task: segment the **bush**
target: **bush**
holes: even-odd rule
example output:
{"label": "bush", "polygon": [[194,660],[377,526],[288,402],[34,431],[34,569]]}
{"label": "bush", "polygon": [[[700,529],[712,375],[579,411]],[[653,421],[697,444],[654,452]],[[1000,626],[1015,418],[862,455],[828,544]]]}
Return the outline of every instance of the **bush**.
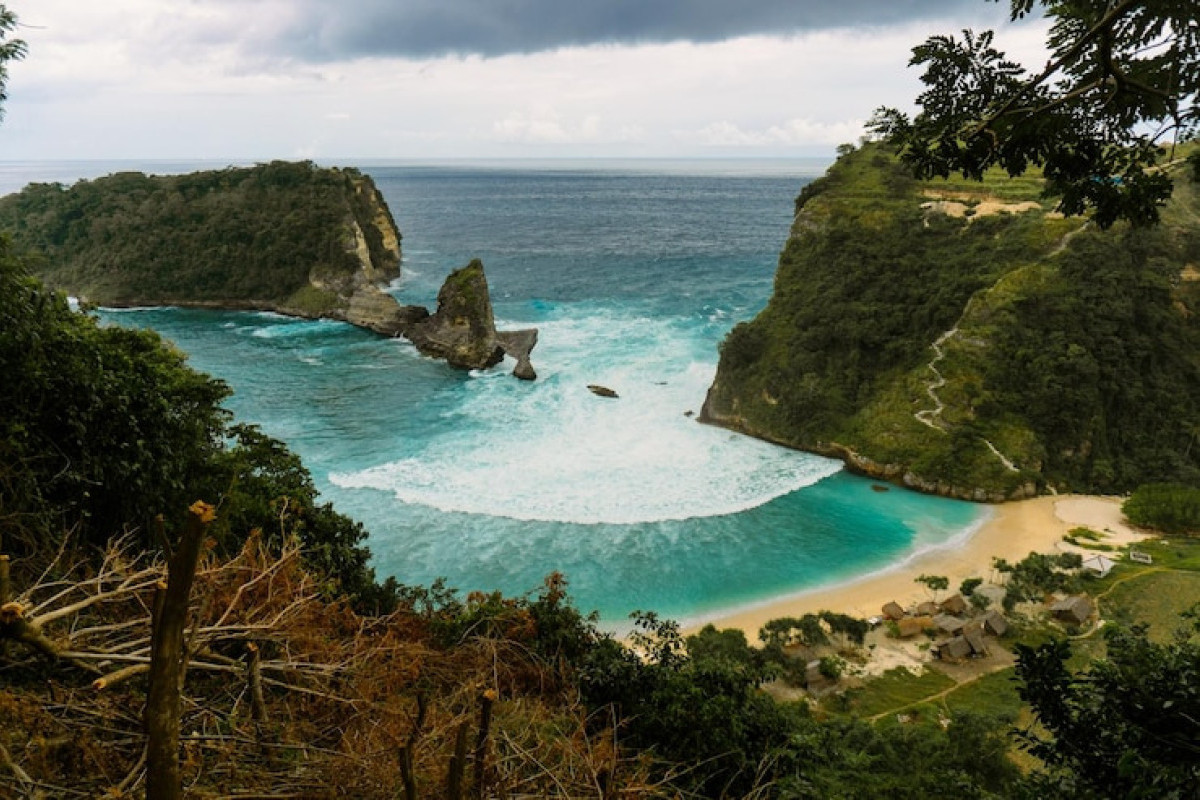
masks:
{"label": "bush", "polygon": [[1172,534],[1192,534],[1200,532],[1200,488],[1178,484],[1159,483],[1142,485],[1136,489],[1122,507],[1122,511],[1133,524]]}

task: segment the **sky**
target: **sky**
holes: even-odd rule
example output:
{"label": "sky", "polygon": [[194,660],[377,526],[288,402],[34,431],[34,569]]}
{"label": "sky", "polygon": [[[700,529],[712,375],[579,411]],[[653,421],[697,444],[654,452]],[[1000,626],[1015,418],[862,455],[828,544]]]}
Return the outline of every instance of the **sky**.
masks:
{"label": "sky", "polygon": [[0,160],[117,159],[398,159],[616,157],[794,157],[831,155],[836,144],[857,140],[873,110],[882,105],[908,107],[919,90],[918,71],[906,67],[911,49],[932,34],[998,27],[1000,47],[1030,64],[1041,63],[1041,23],[1009,24],[1006,4],[976,0],[107,0],[6,0],[21,22],[15,35],[28,42],[28,57],[9,66],[8,100],[0,130]]}

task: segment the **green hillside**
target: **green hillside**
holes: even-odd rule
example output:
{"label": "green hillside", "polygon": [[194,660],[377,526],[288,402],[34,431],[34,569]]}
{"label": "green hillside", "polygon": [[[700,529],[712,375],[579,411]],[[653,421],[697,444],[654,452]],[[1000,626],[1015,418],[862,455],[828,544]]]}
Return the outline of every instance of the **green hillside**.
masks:
{"label": "green hillside", "polygon": [[772,299],[756,320],[736,326],[722,346],[719,370],[705,404],[703,419],[793,447],[844,457],[860,471],[939,493],[989,501],[1046,490],[1121,491],[1150,480],[1196,480],[1200,473],[1200,352],[1200,201],[1191,167],[1184,161],[1171,165],[1177,189],[1158,229],[1100,231],[1081,218],[1061,218],[1041,195],[1040,177],[989,176],[986,181],[916,181],[882,145],[870,145],[841,157],[827,175],[802,191],[790,237],[781,255]]}
{"label": "green hillside", "polygon": [[316,317],[343,308],[358,285],[399,276],[399,231],[371,179],[352,169],[323,169],[309,163],[274,162],[257,166],[161,177],[128,172],[67,186],[37,183],[0,200],[0,229],[10,233],[17,248],[37,255],[36,273],[51,286],[104,305],[174,304],[268,308]]}

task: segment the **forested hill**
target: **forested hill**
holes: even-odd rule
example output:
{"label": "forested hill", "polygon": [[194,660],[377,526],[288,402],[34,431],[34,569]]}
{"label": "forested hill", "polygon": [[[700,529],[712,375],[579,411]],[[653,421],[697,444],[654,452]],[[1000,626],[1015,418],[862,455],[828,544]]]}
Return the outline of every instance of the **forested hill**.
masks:
{"label": "forested hill", "polygon": [[308,316],[341,316],[356,290],[399,276],[400,234],[373,180],[354,169],[320,169],[310,162],[275,162],[255,166],[159,177],[129,171],[67,187],[60,184],[34,184],[0,200],[0,229],[11,233],[16,248],[33,253],[36,272],[50,285],[102,305],[174,304],[264,308]]}
{"label": "forested hill", "polygon": [[794,447],[842,457],[861,471],[945,495],[994,500],[1048,490],[1121,491],[1150,480],[1196,481],[1200,476],[1200,207],[1194,159],[1170,165],[1177,187],[1159,228],[1134,230],[1120,225],[1104,232],[1080,218],[1060,218],[1042,196],[1039,176],[919,182],[880,144],[843,154],[825,177],[805,188],[797,200],[797,216],[779,263],[773,296],[759,317],[734,329],[722,346],[719,370],[704,407],[703,420]]}

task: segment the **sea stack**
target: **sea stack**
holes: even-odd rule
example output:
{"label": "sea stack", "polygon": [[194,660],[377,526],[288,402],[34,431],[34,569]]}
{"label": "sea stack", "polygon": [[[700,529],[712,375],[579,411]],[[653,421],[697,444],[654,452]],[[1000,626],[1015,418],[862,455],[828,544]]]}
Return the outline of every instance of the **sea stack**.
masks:
{"label": "sea stack", "polygon": [[439,292],[436,312],[426,319],[408,327],[403,333],[424,355],[444,359],[453,366],[464,369],[484,369],[499,363],[507,352],[518,360],[514,375],[525,380],[533,380],[537,376],[529,360],[529,354],[537,340],[537,329],[503,332],[495,330],[493,310],[482,262],[474,258],[468,265],[453,272],[448,276]]}

